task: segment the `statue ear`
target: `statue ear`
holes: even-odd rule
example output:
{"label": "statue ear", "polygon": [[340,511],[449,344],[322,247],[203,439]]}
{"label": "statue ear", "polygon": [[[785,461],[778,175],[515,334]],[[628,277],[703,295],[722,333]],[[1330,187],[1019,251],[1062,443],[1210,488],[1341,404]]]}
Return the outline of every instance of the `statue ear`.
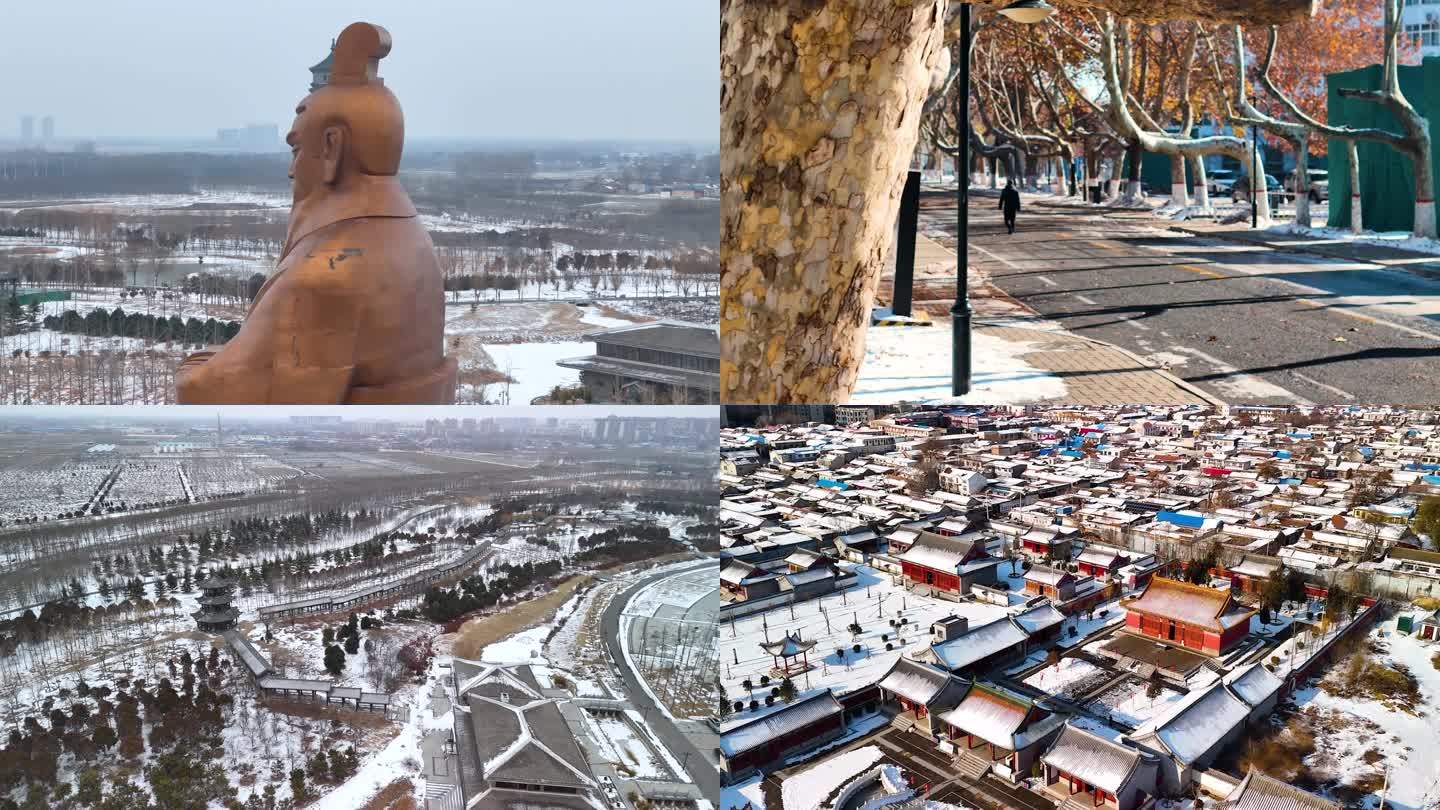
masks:
{"label": "statue ear", "polygon": [[346,134],[344,128],[337,126],[325,127],[322,136],[322,151],[321,158],[324,167],[323,180],[326,184],[334,184],[338,177],[341,159],[344,150]]}

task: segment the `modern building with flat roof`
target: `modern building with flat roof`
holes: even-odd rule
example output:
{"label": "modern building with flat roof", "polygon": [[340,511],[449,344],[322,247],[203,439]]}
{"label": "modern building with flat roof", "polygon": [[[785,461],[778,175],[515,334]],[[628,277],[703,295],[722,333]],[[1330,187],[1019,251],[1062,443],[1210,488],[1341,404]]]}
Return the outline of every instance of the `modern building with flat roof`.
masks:
{"label": "modern building with flat roof", "polygon": [[584,335],[584,339],[597,345],[593,356],[560,360],[557,365],[581,371],[581,384],[589,390],[591,402],[620,402],[634,404],[719,404],[719,346],[716,327],[675,321],[657,322],[605,329]]}

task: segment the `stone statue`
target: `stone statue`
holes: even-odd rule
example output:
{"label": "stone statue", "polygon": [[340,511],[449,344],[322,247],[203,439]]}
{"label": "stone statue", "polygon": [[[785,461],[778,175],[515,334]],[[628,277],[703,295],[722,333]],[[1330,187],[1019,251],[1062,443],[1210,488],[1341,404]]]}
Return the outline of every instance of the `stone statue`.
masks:
{"label": "stone statue", "polygon": [[217,351],[191,354],[176,372],[177,402],[186,404],[319,403],[374,404],[443,404],[455,401],[457,362],[444,356],[445,304],[441,273],[431,240],[396,176],[402,152],[403,118],[399,102],[377,76],[378,61],[389,53],[392,41],[386,29],[365,22],[347,26],[335,42],[330,79],[301,102],[287,140],[292,150],[293,204],[286,241],[277,269],[260,289],[238,334]]}

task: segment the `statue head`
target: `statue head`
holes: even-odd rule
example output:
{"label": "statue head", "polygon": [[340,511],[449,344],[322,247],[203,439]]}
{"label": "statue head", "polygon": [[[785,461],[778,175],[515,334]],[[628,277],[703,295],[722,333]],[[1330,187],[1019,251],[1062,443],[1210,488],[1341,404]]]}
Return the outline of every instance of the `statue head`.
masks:
{"label": "statue head", "polygon": [[392,39],[383,27],[359,21],[344,28],[334,45],[329,82],[305,97],[296,109],[296,117],[285,140],[293,150],[289,176],[292,180],[293,199],[296,204],[315,195],[332,192],[352,175],[396,175],[403,147],[403,115],[398,101],[378,76],[378,61],[389,53]]}

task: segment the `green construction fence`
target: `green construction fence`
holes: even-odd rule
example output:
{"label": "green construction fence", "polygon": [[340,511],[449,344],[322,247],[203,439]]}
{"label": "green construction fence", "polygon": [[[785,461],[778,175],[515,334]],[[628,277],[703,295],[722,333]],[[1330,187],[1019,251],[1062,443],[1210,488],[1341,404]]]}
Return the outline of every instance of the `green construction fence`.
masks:
{"label": "green construction fence", "polygon": [[[1414,173],[1410,159],[1386,145],[1357,140],[1363,227],[1373,231],[1411,231],[1414,217]],[[1379,88],[1382,70],[1380,65],[1326,75],[1328,122],[1333,125],[1383,128],[1397,133],[1402,131],[1393,116],[1381,104],[1339,96],[1340,88],[1373,90]],[[1416,66],[1398,66],[1398,76],[1401,90],[1419,114],[1428,118],[1431,110],[1440,111],[1440,58],[1428,57]],[[1343,141],[1331,138],[1328,143],[1329,198],[1328,225],[1337,228],[1349,228],[1351,197],[1347,152]],[[1440,133],[1431,128],[1431,158],[1434,165],[1440,165]]]}

